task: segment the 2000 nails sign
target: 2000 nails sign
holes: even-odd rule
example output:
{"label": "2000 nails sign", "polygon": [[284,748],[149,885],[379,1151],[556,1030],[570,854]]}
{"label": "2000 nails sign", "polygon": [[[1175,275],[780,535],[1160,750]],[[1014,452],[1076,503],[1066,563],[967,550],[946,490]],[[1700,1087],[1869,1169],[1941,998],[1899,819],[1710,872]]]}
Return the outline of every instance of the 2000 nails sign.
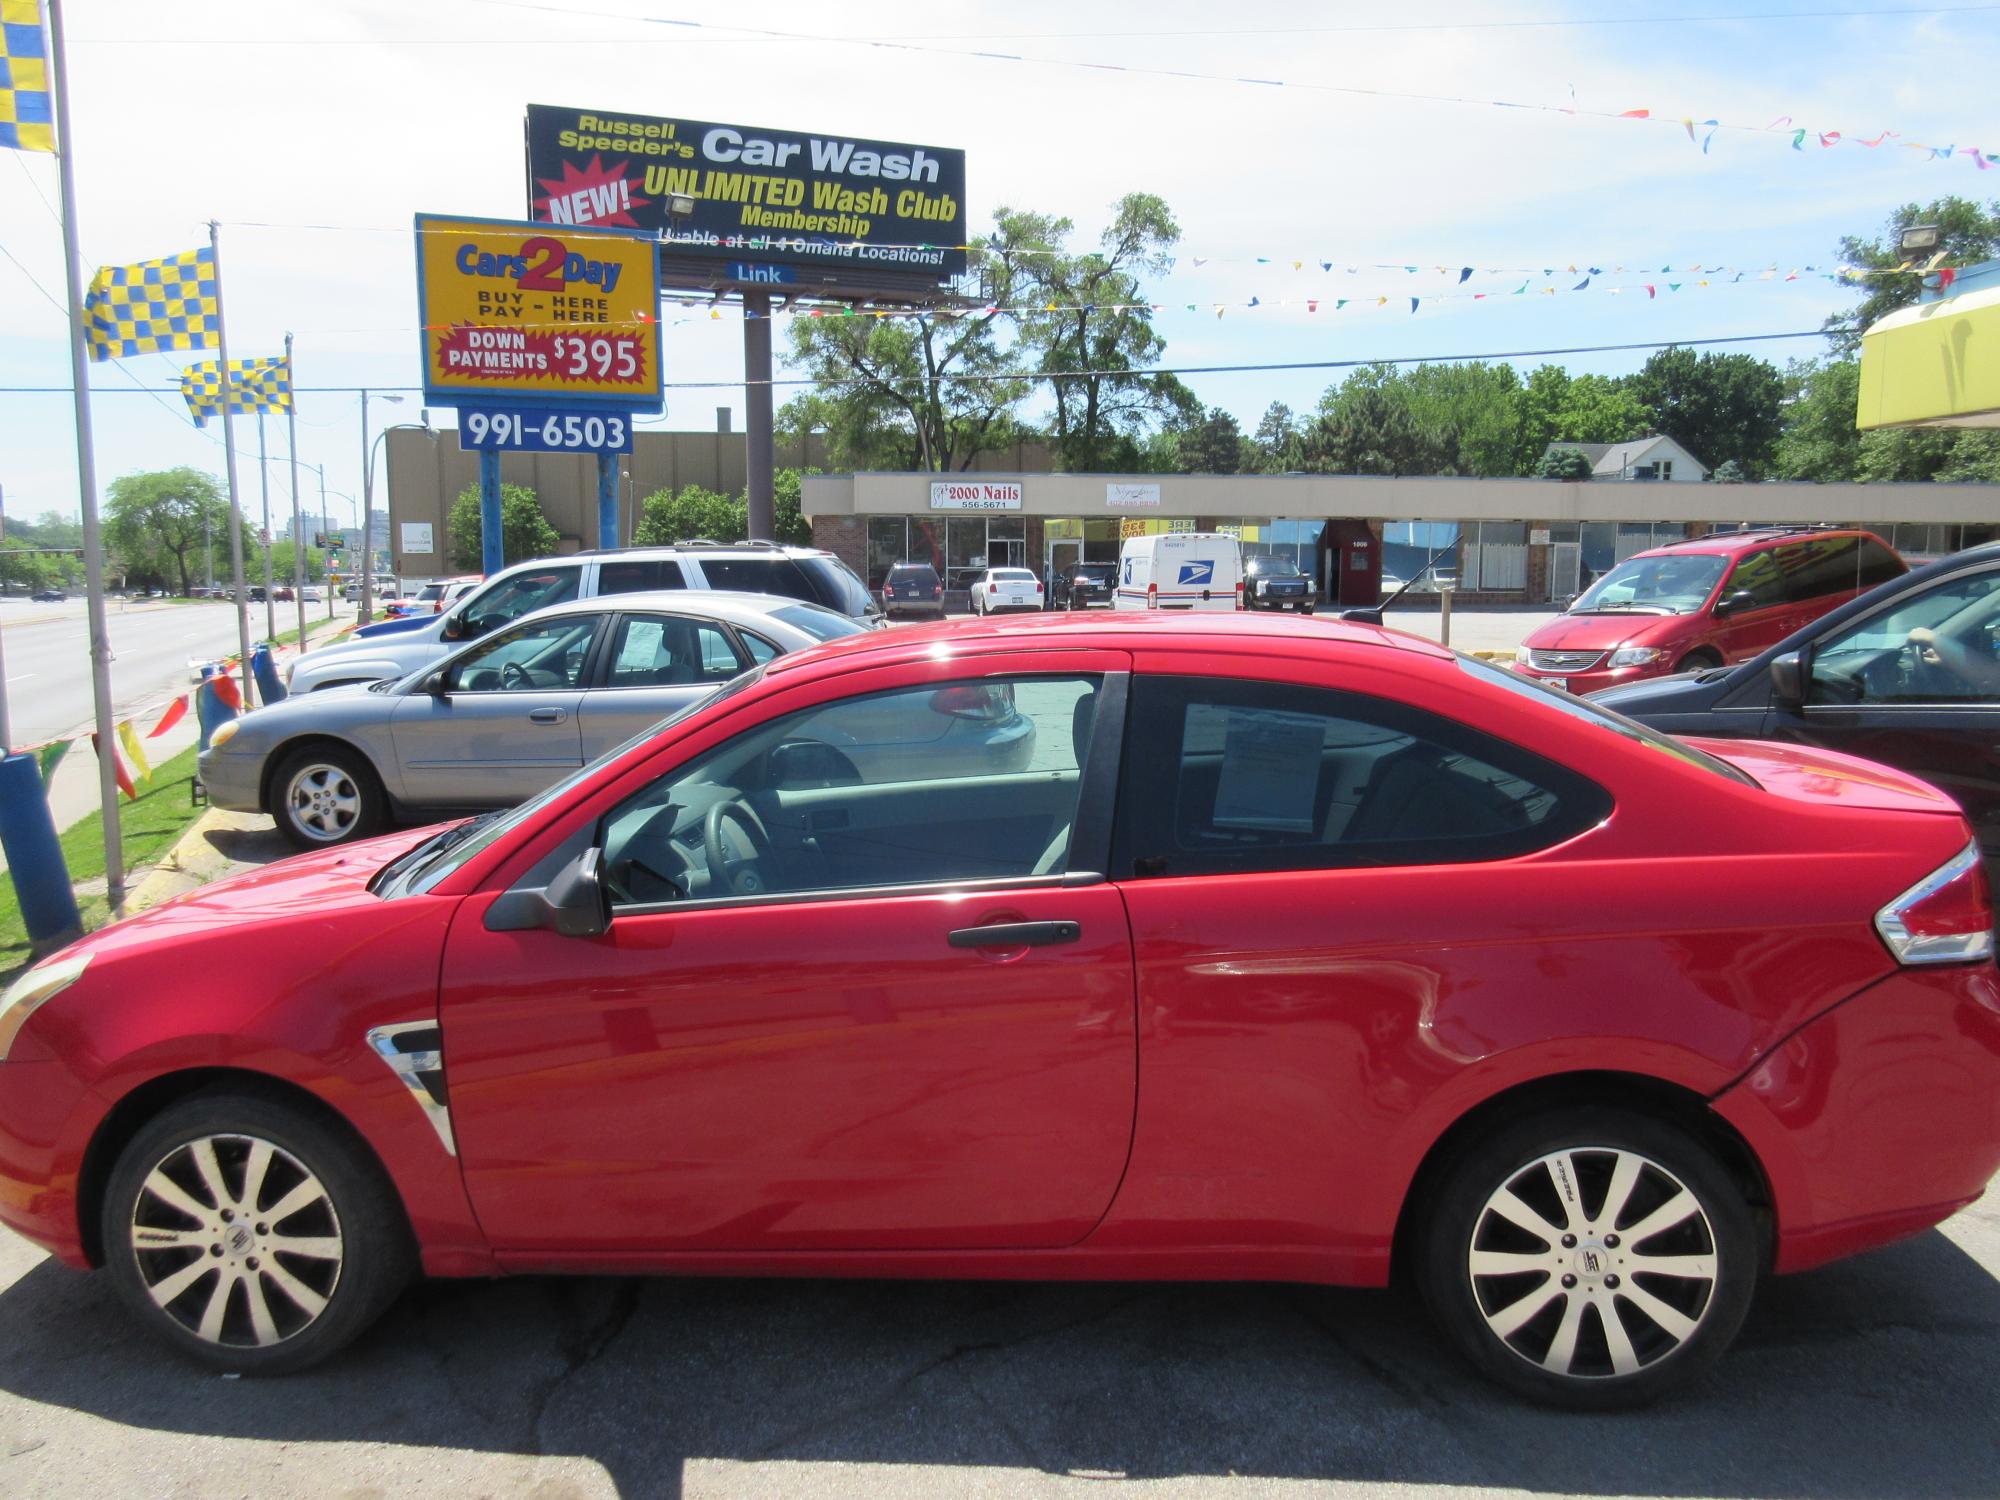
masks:
{"label": "2000 nails sign", "polygon": [[416,224],[426,398],[438,404],[509,397],[638,411],[660,409],[662,396],[656,252],[650,236],[597,229],[419,215]]}

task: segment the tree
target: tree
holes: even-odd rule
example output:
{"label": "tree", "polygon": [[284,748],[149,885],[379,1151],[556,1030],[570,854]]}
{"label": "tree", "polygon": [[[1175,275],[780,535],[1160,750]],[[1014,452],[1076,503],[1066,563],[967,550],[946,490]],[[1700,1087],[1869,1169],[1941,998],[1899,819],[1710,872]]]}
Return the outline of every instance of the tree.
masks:
{"label": "tree", "polygon": [[1785,386],[1777,370],[1767,362],[1746,354],[1697,352],[1681,346],[1656,351],[1632,379],[1631,390],[1649,411],[1655,429],[1669,436],[1711,469],[1733,458],[1751,478],[1761,478],[1774,467]]}
{"label": "tree", "polygon": [[1302,463],[1302,437],[1297,420],[1287,404],[1274,401],[1266,410],[1250,440],[1251,467],[1258,473],[1275,474],[1298,471]]}
{"label": "tree", "polygon": [[1535,470],[1535,478],[1565,481],[1582,481],[1590,479],[1593,468],[1590,458],[1580,449],[1573,447],[1552,447],[1544,453]]}
{"label": "tree", "polygon": [[1521,426],[1521,380],[1511,366],[1474,361],[1454,364],[1423,363],[1395,374],[1383,389],[1406,408],[1420,431],[1442,434],[1448,430],[1457,433],[1457,453],[1453,463],[1458,473],[1487,477],[1509,476],[1518,473],[1515,461]]}
{"label": "tree", "polygon": [[737,542],[747,537],[747,499],[730,497],[697,485],[686,485],[678,493],[666,488],[644,498],[633,533],[632,544],[656,546],[700,538],[716,542]]}
{"label": "tree", "polygon": [[1739,484],[1746,482],[1746,476],[1740,464],[1734,458],[1724,462],[1711,472],[1709,477],[1714,483]]}
{"label": "tree", "polygon": [[1224,409],[1217,407],[1209,410],[1201,422],[1179,433],[1178,454],[1181,470],[1190,473],[1225,474],[1242,472],[1245,467],[1245,442],[1236,418]]}
{"label": "tree", "polygon": [[1450,475],[1460,472],[1460,439],[1454,422],[1425,429],[1412,412],[1407,390],[1391,367],[1378,365],[1359,369],[1322,397],[1320,413],[1302,441],[1305,469],[1325,473],[1392,475]]}
{"label": "tree", "polygon": [[1651,420],[1645,407],[1624,383],[1613,378],[1591,374],[1573,376],[1561,366],[1543,365],[1532,371],[1517,397],[1517,434],[1512,474],[1535,474],[1549,443],[1616,443],[1638,438],[1647,432]]}
{"label": "tree", "polygon": [[[213,476],[183,466],[172,470],[135,473],[115,479],[107,489],[106,532],[112,548],[130,573],[152,572],[178,581],[179,593],[191,592],[191,563],[202,557],[206,532],[227,558],[229,543],[229,506]],[[254,541],[246,525],[243,529],[243,549],[246,559],[253,554]]]}
{"label": "tree", "polygon": [[[503,565],[555,554],[562,538],[543,513],[534,491],[526,486],[501,484],[501,514]],[[483,552],[479,486],[471,485],[462,490],[450,507],[447,526],[452,566],[469,570],[482,567]]]}
{"label": "tree", "polygon": [[1016,315],[1019,349],[1044,373],[1062,377],[1051,381],[1052,417],[1049,432],[1062,468],[1080,472],[1121,467],[1146,423],[1171,411],[1172,403],[1159,378],[1137,372],[1157,361],[1165,340],[1155,331],[1139,277],[1168,271],[1181,232],[1166,203],[1154,194],[1130,193],[1116,204],[1097,251],[1071,256],[1065,243],[1073,228],[1071,220],[1001,208],[996,215],[995,254],[1011,254],[1018,268],[1013,278],[1015,304],[1033,310]]}
{"label": "tree", "polygon": [[[1901,251],[1898,242],[1903,231],[1915,225],[1937,225],[1942,232],[1939,247],[1946,265],[1963,265],[2000,256],[2000,200],[1983,209],[1975,202],[1949,195],[1921,207],[1911,202],[1891,213],[1878,240],[1845,235],[1839,244],[1843,261],[1848,265],[1892,274],[1860,277],[1855,284],[1861,300],[1846,313],[1831,315],[1824,324],[1837,356],[1851,356],[1859,350],[1861,330],[1893,310],[1917,302],[1922,278],[1914,272],[1932,258],[1930,253],[1912,257]],[[1909,273],[1896,270],[1908,265]]]}
{"label": "tree", "polygon": [[1794,360],[1785,373],[1786,397],[1783,428],[1776,449],[1774,471],[1781,478],[1821,483],[1853,481],[1857,476],[1862,436],[1856,426],[1859,378],[1859,361],[1849,358],[1824,361]]}
{"label": "tree", "polygon": [[[279,540],[272,545],[272,566],[274,579],[281,584],[290,583],[294,576],[294,558],[295,542]],[[325,576],[325,553],[308,544],[304,550],[305,577],[308,582],[320,582]]]}
{"label": "tree", "polygon": [[812,546],[811,523],[802,512],[802,481],[804,477],[818,473],[817,469],[784,468],[775,471],[773,480],[774,510],[773,540],[787,545]]}

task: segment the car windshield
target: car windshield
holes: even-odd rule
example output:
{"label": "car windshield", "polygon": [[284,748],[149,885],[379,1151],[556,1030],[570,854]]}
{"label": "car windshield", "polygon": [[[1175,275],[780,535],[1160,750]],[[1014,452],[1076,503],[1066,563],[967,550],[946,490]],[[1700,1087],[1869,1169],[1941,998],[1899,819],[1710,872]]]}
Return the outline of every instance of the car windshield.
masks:
{"label": "car windshield", "polygon": [[1289,577],[1301,576],[1300,570],[1292,560],[1272,557],[1261,557],[1248,560],[1246,570],[1258,576]]}
{"label": "car windshield", "polygon": [[1635,556],[1615,565],[1586,589],[1569,608],[1570,614],[1631,612],[1681,615],[1699,609],[1712,593],[1728,561],[1719,554],[1672,554],[1659,556]]}
{"label": "car windshield", "polygon": [[780,607],[769,611],[771,617],[819,640],[828,640],[865,632],[866,627],[852,618],[818,606],[800,604]]}
{"label": "car windshield", "polygon": [[1588,701],[1472,657],[1458,655],[1457,664],[1470,675],[1557,710],[1574,719],[1618,735],[1669,756],[1744,785],[1759,786],[1755,779],[1734,765]]}

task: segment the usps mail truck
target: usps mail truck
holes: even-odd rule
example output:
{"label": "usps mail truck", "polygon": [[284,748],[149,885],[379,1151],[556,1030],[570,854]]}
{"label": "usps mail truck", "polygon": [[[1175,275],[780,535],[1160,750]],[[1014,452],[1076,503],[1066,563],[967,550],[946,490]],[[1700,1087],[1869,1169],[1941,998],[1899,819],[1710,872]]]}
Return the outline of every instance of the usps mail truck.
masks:
{"label": "usps mail truck", "polygon": [[1240,547],[1235,538],[1218,533],[1176,532],[1130,538],[1124,541],[1114,599],[1115,610],[1178,609],[1232,611],[1242,608],[1242,567]]}

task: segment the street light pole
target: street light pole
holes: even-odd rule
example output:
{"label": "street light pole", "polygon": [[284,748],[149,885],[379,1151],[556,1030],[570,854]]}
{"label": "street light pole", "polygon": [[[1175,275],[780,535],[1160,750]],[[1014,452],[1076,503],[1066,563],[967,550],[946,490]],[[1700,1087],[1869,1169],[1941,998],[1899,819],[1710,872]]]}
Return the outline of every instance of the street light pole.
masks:
{"label": "street light pole", "polygon": [[360,390],[362,443],[364,459],[364,478],[362,504],[362,587],[358,617],[359,623],[366,624],[372,619],[373,599],[372,576],[372,469],[371,446],[368,429],[368,403],[372,396],[399,405],[403,400],[402,395],[390,393],[373,393],[365,387]]}

